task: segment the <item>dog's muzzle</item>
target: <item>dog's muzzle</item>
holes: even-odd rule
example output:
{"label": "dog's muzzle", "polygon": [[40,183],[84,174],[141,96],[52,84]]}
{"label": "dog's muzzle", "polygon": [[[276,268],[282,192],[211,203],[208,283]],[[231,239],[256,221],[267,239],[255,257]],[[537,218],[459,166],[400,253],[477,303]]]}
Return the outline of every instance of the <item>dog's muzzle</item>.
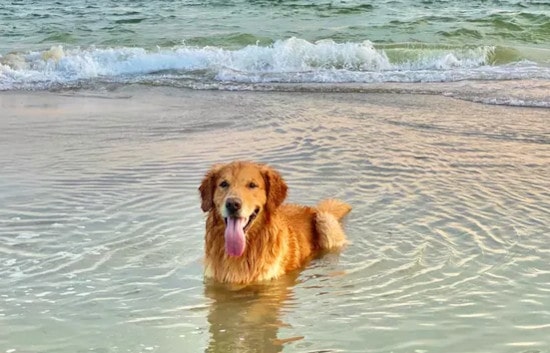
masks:
{"label": "dog's muzzle", "polygon": [[242,203],[241,199],[237,198],[228,198],[225,203],[225,207],[229,216],[232,217],[238,217],[241,209],[242,207]]}

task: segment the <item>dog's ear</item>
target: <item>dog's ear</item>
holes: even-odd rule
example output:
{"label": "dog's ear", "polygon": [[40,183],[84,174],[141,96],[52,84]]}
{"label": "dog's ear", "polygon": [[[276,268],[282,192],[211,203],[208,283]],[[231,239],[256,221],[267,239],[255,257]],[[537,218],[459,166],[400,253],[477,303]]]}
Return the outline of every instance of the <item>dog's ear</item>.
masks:
{"label": "dog's ear", "polygon": [[265,166],[262,171],[266,186],[266,197],[267,195],[266,210],[268,214],[269,214],[279,207],[283,202],[287,195],[287,186],[281,175],[276,171],[270,167]]}
{"label": "dog's ear", "polygon": [[207,212],[211,210],[214,206],[214,200],[213,202],[214,192],[216,187],[216,183],[221,166],[215,164],[205,175],[203,179],[199,188],[201,199],[201,208],[203,212]]}

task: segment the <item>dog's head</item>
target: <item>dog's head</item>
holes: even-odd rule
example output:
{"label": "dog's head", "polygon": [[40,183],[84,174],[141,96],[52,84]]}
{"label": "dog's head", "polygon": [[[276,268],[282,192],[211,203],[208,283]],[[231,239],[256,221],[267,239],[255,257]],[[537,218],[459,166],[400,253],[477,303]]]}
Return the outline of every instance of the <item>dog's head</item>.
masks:
{"label": "dog's head", "polygon": [[260,215],[268,222],[270,216],[282,203],[286,197],[287,187],[280,174],[269,166],[248,162],[233,162],[225,165],[215,165],[206,174],[199,188],[202,200],[201,207],[204,212],[217,212],[225,222],[225,238],[226,252],[232,256],[241,256],[245,249],[247,232],[256,225],[256,221]]}

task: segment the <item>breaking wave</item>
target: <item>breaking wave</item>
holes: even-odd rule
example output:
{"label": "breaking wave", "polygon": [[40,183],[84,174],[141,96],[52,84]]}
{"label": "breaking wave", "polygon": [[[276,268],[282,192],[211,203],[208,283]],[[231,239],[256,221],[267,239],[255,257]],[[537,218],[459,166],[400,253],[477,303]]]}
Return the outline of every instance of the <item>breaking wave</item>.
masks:
{"label": "breaking wave", "polygon": [[550,79],[550,68],[542,62],[533,61],[516,50],[491,46],[475,47],[458,47],[416,44],[376,45],[369,41],[340,43],[328,39],[312,43],[296,37],[277,41],[268,46],[251,45],[235,50],[213,47],[182,46],[165,49],[148,50],[141,48],[64,48],[59,45],[48,50],[23,53],[10,53],[0,56],[0,90],[25,89],[47,89],[59,87],[73,87],[97,82],[142,83],[183,86],[194,88],[210,88],[232,83],[241,84],[276,83],[369,83],[392,82],[448,82],[471,80]]}

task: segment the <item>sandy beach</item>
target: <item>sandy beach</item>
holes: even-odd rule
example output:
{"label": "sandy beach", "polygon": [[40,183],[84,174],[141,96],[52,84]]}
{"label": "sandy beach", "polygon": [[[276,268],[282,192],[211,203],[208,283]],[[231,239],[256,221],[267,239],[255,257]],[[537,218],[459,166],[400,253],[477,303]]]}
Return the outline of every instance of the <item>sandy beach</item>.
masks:
{"label": "sandy beach", "polygon": [[[544,351],[547,347],[549,273],[550,145],[548,109],[485,105],[434,94],[263,92],[198,91],[158,87],[127,86],[110,90],[44,92],[0,91],[0,264],[1,322],[0,346],[18,352],[137,351],[179,352],[260,351],[267,352],[291,351],[402,352],[418,349],[452,352],[514,352],[524,349]],[[306,204],[331,195],[348,201],[355,207],[345,226],[352,243],[340,254],[317,260],[295,277],[266,292],[260,289],[233,294],[205,287],[202,280],[203,222],[197,191],[200,178],[211,164],[236,159],[249,159],[270,163],[281,171],[290,187],[289,200]]]}

